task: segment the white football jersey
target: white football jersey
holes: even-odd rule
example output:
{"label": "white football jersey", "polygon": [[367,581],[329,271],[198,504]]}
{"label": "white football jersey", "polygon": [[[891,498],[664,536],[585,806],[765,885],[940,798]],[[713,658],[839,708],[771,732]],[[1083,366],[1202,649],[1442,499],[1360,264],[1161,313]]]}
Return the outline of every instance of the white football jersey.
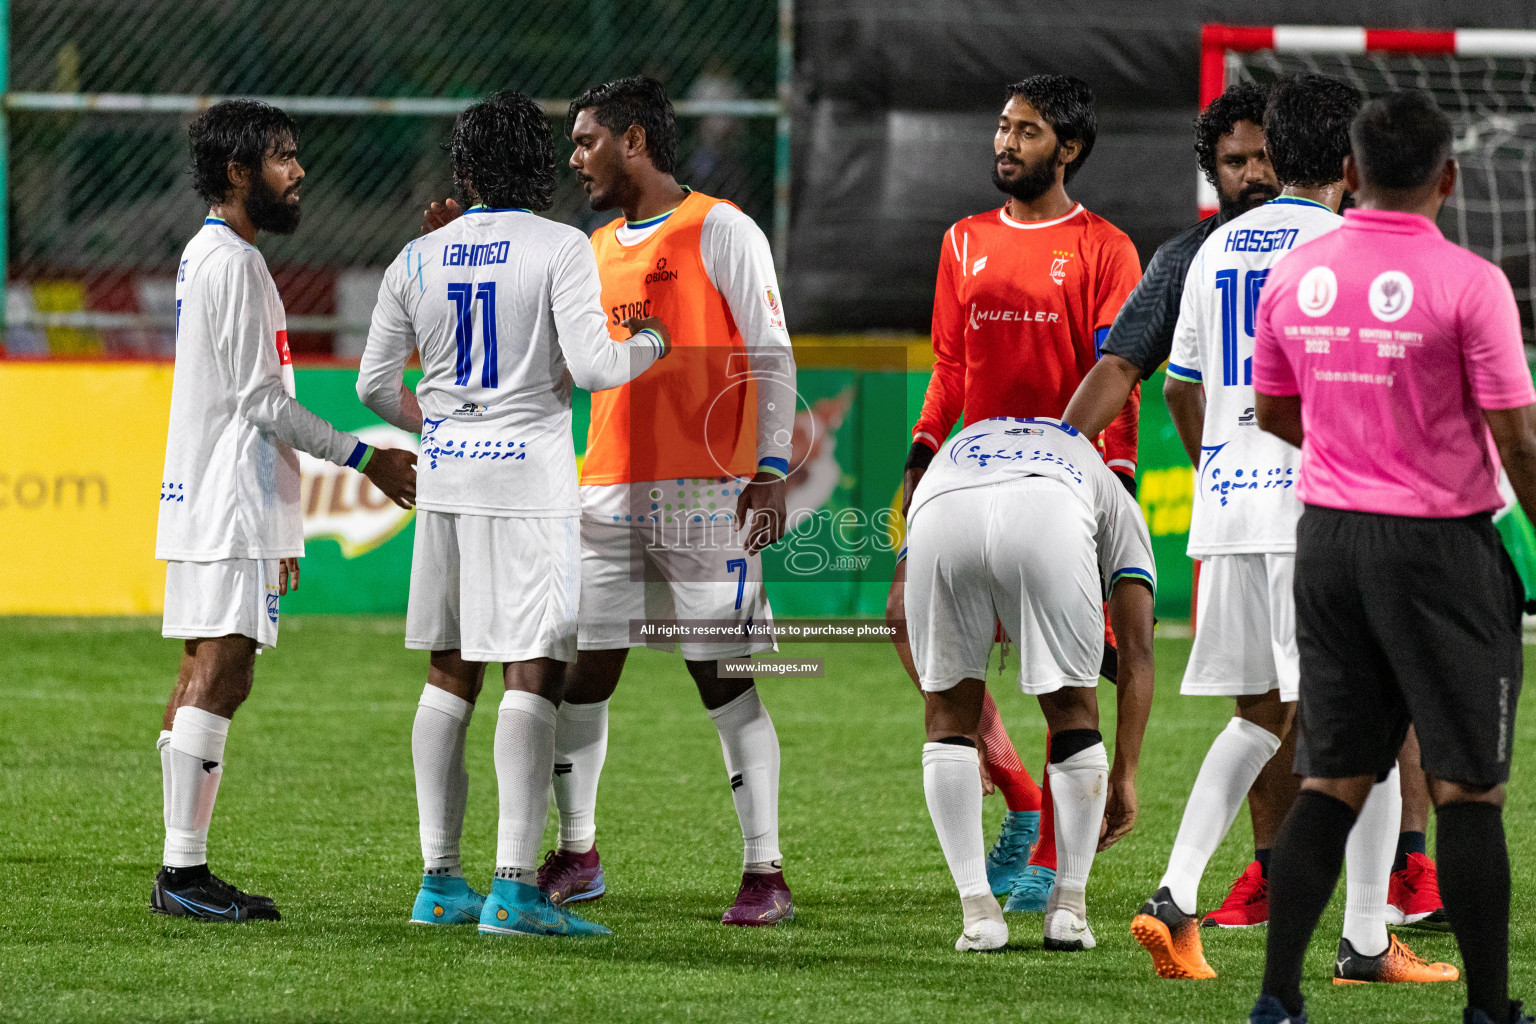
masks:
{"label": "white football jersey", "polygon": [[1295,491],[1301,451],[1257,427],[1252,379],[1255,320],[1260,294],[1271,268],[1295,248],[1339,227],[1344,219],[1315,201],[1284,195],[1222,225],[1203,243],[1186,277],[1168,368],[1169,377],[1203,385],[1206,405],[1187,554],[1193,557],[1238,553],[1293,553],[1296,527],[1302,508]]}
{"label": "white football jersey", "polygon": [[413,349],[419,351],[424,375],[416,390],[424,421],[418,466],[417,503],[421,508],[439,512],[523,516],[574,516],[580,511],[571,417],[571,384],[593,391],[615,387],[639,375],[661,355],[660,345],[649,332],[617,345],[607,332],[595,255],[582,232],[523,210],[488,210],[477,206],[444,227],[410,243],[387,270],[378,297],[359,374],[359,399],[393,425],[410,430],[401,415],[400,377]]}
{"label": "white football jersey", "polygon": [[[1083,503],[1097,522],[1096,542],[1099,566],[1106,598],[1115,581],[1124,576],[1139,577],[1155,588],[1156,570],[1147,527],[1139,506],[1107,466],[1094,446],[1073,427],[1053,418],[999,418],[978,421],[964,428],[939,451],[924,474],[914,494],[908,516],[909,526],[915,522],[924,504],[937,495],[1026,476],[1045,476],[1065,484]],[[1021,521],[1016,527],[1027,534],[1030,524]]]}
{"label": "white football jersey", "polygon": [[367,448],[354,436],[339,431],[297,403],[283,304],[261,253],[219,219],[210,216],[184,250],[176,283],[176,350],[165,467],[161,486],[156,557],[167,560],[204,562],[235,558],[264,559],[301,556],[304,552],[297,448],[336,464],[354,464]]}

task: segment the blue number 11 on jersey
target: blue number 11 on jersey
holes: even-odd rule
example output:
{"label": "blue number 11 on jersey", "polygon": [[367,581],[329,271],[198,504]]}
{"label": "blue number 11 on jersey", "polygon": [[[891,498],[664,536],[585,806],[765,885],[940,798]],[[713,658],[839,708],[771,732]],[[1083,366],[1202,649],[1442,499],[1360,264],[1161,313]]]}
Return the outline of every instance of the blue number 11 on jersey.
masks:
{"label": "blue number 11 on jersey", "polygon": [[498,388],[495,282],[479,282],[472,291],[469,283],[448,283],[447,288],[448,299],[455,305],[455,329],[456,347],[455,384],[460,386],[468,385],[471,373],[473,334],[472,310],[475,299],[480,300],[483,341],[481,384],[484,388]]}

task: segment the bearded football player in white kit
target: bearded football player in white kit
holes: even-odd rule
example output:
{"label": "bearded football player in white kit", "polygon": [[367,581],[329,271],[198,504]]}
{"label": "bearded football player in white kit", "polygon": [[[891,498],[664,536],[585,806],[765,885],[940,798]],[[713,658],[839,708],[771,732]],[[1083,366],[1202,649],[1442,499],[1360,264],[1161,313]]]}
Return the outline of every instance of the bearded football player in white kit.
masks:
{"label": "bearded football player in white kit", "polygon": [[173,916],[230,921],[280,919],[272,899],[245,893],[209,873],[207,839],[232,716],[251,690],[256,653],[277,643],[279,597],[298,584],[303,541],[297,449],[364,473],[386,496],[408,508],[415,497],[414,454],[404,450],[373,449],[320,419],[297,402],[282,300],[255,241],[260,230],[287,235],[299,224],[298,132],[286,113],[260,102],[230,101],[214,105],[190,125],[194,189],[211,206],[202,228],[184,250],[176,282],[176,353],[167,450],[161,490],[156,557],[168,561],[163,636],[184,639],[184,654],[160,735],[165,831],[164,859],[152,891],[151,910]]}
{"label": "bearded football player in white kit", "polygon": [[[1217,976],[1204,957],[1196,904],[1201,877],[1257,776],[1280,746],[1294,719],[1300,675],[1293,590],[1296,526],[1303,508],[1294,491],[1301,452],[1256,426],[1252,365],[1258,299],[1271,269],[1290,251],[1341,226],[1343,159],[1350,153],[1349,124],[1361,101],[1352,87],[1323,75],[1303,75],[1283,80],[1272,89],[1263,124],[1269,158],[1283,190],[1280,196],[1222,225],[1203,243],[1187,275],[1164,388],[1171,415],[1198,472],[1188,552],[1202,561],[1195,634],[1181,693],[1235,698],[1236,713],[1212,744],[1194,784],[1160,887],[1134,918],[1131,932],[1150,954],[1158,976],[1197,980]],[[1386,931],[1387,896],[1402,806],[1397,769],[1375,786],[1349,837],[1346,911],[1335,971],[1336,983],[1450,981],[1459,975],[1450,964],[1424,963]]]}
{"label": "bearded football player in white kit", "polygon": [[[431,651],[430,668],[411,736],[425,873],[410,920],[425,924],[478,923],[480,933],[494,935],[605,935],[609,931],[551,902],[537,887],[536,868],[553,769],[556,721],[567,665],[576,660],[580,575],[579,498],[571,423],[571,385],[597,392],[629,382],[666,354],[670,335],[657,319],[627,321],[634,337],[619,344],[609,338],[594,252],[582,232],[535,215],[551,205],[555,183],[553,138],[541,106],[515,92],[503,91],[458,115],[449,148],[457,187],[474,204],[458,219],[408,245],[385,273],[359,373],[358,396],[388,422],[422,434],[420,494],[405,646]],[[495,878],[487,898],[464,880],[459,845],[468,786],[464,738],[488,662],[503,662],[505,687],[493,747],[500,806]],[[413,350],[419,351],[424,376],[414,395],[402,388],[402,372]]]}
{"label": "bearded football player in white kit", "polygon": [[[1049,774],[1054,793],[1058,872],[1046,909],[1043,940],[1047,949],[1082,950],[1096,945],[1086,917],[1086,886],[1095,853],[1124,837],[1136,819],[1135,779],[1153,688],[1152,640],[1155,570],[1148,531],[1138,506],[1086,437],[1060,420],[995,418],[972,423],[938,451],[914,493],[910,509],[906,612],[915,665],[926,698],[923,778],[928,807],[961,898],[964,925],[955,949],[983,951],[1005,946],[1009,931],[986,877],[978,751],[973,741],[985,695],[984,676],[998,621],[1018,646],[1020,689],[1037,696],[1052,735]],[[1096,689],[1102,655],[1105,599],[1119,647],[1115,755],[1112,767],[1100,732]]]}

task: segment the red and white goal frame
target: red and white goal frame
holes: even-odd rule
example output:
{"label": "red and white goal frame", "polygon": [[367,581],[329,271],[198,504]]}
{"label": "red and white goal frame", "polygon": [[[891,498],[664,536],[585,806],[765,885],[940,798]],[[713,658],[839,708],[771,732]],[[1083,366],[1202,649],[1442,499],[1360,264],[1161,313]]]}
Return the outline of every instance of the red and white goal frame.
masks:
{"label": "red and white goal frame", "polygon": [[[1228,87],[1229,55],[1269,50],[1277,53],[1441,55],[1471,57],[1536,57],[1536,30],[1464,29],[1438,30],[1296,25],[1246,26],[1207,24],[1202,26],[1201,47],[1200,106],[1201,110]],[[1202,216],[1216,212],[1216,194],[1203,176],[1199,174],[1199,205]]]}

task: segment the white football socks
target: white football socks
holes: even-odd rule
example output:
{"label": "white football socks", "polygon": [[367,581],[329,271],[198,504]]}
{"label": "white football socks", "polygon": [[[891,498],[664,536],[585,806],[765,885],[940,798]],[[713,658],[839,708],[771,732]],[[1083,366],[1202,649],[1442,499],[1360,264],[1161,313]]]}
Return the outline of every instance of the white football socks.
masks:
{"label": "white football socks", "polygon": [[162,771],[162,784],[163,794],[162,815],[163,825],[168,825],[171,791],[171,756],[169,750],[169,745],[172,733],[167,729],[162,729],[159,734],[157,742],[157,749],[160,755]]}
{"label": "white football socks", "polygon": [[746,871],[771,872],[781,869],[782,857],[779,847],[778,802],[780,771],[780,750],[772,721],[754,686],[735,699],[709,712],[719,734],[725,764],[744,841],[744,865]]}
{"label": "white football socks", "polygon": [[1205,868],[1229,830],[1251,786],[1281,745],[1281,739],[1262,727],[1235,716],[1213,742],[1203,762],[1187,802],[1181,824],[1160,887],[1167,886],[1177,907],[1186,914],[1196,914],[1199,885]]}
{"label": "white football socks", "polygon": [[499,791],[499,812],[496,877],[534,884],[535,870],[548,811],[548,796],[554,753],[556,708],[549,700],[527,691],[507,690],[501,702],[494,742],[494,759]]}
{"label": "white football socks", "polygon": [[1047,767],[1055,806],[1055,827],[1057,843],[1058,871],[1047,909],[1047,916],[1064,906],[1086,919],[1085,892],[1098,842],[1107,798],[1107,778],[1109,766],[1105,745],[1099,742]]}
{"label": "white football socks", "polygon": [[222,765],[230,720],[191,706],[182,706],[176,712],[168,742],[162,750],[162,770],[168,782],[165,786],[165,838],[163,860],[164,866],[176,868],[194,867],[207,863],[207,841],[214,805],[222,774]]}
{"label": "white football socks", "polygon": [[444,875],[462,877],[460,846],[469,781],[465,760],[466,734],[474,707],[473,703],[428,683],[424,688],[413,725],[411,743],[418,807],[420,837],[425,875]]}
{"label": "white football socks", "polygon": [[1361,956],[1376,956],[1385,951],[1389,943],[1385,917],[1389,883],[1400,825],[1402,802],[1398,769],[1394,766],[1387,779],[1373,786],[1351,830],[1346,847],[1346,905],[1342,932]]}
{"label": "white football socks", "polygon": [[927,741],[922,748],[923,782],[927,805],[945,857],[961,898],[967,929],[982,917],[987,917],[984,897],[996,906],[985,873],[985,851],[982,820],[982,791],[979,770],[979,754],[975,747]]}
{"label": "white football socks", "polygon": [[558,848],[563,851],[586,854],[595,845],[595,804],[601,772],[605,761],[608,738],[608,699],[597,703],[583,704],[562,703],[557,711],[553,787],[560,818]]}

